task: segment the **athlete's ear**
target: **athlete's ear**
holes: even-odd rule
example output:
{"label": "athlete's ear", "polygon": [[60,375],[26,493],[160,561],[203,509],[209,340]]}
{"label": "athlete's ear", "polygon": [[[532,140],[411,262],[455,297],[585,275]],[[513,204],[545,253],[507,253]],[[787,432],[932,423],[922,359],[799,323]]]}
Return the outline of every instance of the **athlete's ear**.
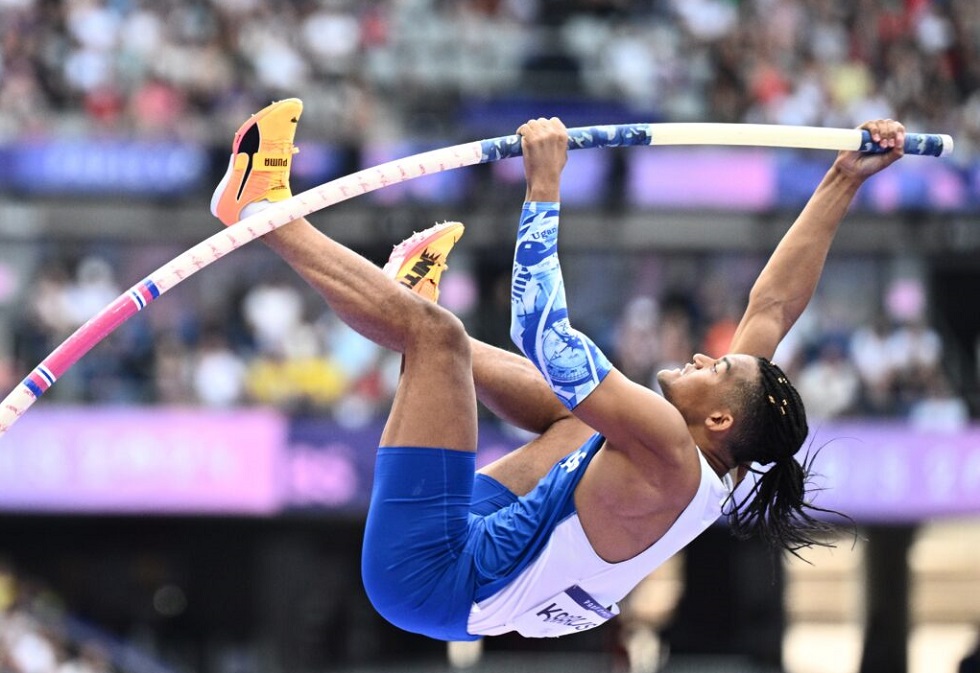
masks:
{"label": "athlete's ear", "polygon": [[719,410],[711,413],[705,420],[705,426],[707,430],[714,432],[720,432],[727,431],[732,425],[733,421],[733,417],[729,410]]}

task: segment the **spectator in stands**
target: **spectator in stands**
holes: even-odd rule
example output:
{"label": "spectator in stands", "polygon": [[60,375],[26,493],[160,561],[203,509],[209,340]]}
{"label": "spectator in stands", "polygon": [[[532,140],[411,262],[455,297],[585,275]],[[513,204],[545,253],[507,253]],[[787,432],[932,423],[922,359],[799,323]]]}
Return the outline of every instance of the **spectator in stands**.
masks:
{"label": "spectator in stands", "polygon": [[241,403],[244,399],[245,379],[247,367],[240,356],[231,349],[227,339],[220,330],[207,330],[201,338],[193,358],[193,384],[196,400],[205,406],[215,408],[227,408]]}
{"label": "spectator in stands", "polygon": [[655,374],[659,351],[659,341],[657,329],[660,316],[658,302],[648,295],[639,295],[628,302],[618,323],[614,338],[615,348],[615,358],[617,366],[624,375],[636,382],[644,384],[653,380]]}
{"label": "spectator in stands", "polygon": [[937,332],[926,321],[924,317],[912,317],[893,331],[885,346],[895,375],[897,400],[901,409],[907,412],[916,399],[920,399],[931,384],[933,378],[940,375],[939,371],[942,355],[942,342]]}
{"label": "spectator in stands", "polygon": [[807,409],[809,417],[815,420],[826,420],[846,415],[853,410],[859,398],[860,380],[858,372],[854,364],[847,359],[844,341],[839,336],[827,335],[818,349],[817,357],[802,368],[797,380],[797,387]]}
{"label": "spectator in stands", "polygon": [[883,312],[876,315],[871,322],[857,328],[851,336],[849,347],[851,359],[854,363],[861,378],[861,409],[863,413],[873,415],[886,415],[892,413],[894,402],[895,373],[893,360],[889,355],[887,344],[891,331],[890,320]]}
{"label": "spectator in stands", "polygon": [[937,368],[929,377],[921,394],[911,402],[909,413],[910,424],[917,429],[953,433],[963,430],[969,422],[969,409],[964,399],[955,393],[946,373]]}

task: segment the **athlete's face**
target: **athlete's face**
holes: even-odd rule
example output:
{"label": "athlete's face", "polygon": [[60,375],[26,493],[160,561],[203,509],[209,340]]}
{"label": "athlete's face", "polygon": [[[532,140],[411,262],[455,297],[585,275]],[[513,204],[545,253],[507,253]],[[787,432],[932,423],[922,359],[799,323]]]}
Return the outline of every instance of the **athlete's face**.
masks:
{"label": "athlete's face", "polygon": [[750,380],[758,376],[758,365],[754,357],[741,354],[729,354],[717,359],[701,354],[696,354],[691,362],[680,368],[659,371],[657,377],[665,398],[673,404],[689,422],[697,422],[706,414],[714,411],[728,399],[733,387],[746,380]]}

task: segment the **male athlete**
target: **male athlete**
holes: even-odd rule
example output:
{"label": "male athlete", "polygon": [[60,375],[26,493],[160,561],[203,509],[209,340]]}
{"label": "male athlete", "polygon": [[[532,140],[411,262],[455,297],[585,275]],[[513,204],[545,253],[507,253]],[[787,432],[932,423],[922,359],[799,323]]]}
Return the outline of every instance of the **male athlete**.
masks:
{"label": "male athlete", "polygon": [[[385,273],[301,219],[264,236],[264,241],[318,291],[341,319],[366,337],[403,355],[403,371],[381,439],[363,549],[362,572],[365,588],[376,609],[396,626],[441,640],[466,640],[516,631],[528,637],[561,636],[597,626],[617,614],[617,603],[639,582],[727,511],[736,534],[756,529],[777,546],[793,551],[814,543],[821,524],[809,516],[805,495],[806,469],[794,457],[809,432],[799,395],[769,358],[811,298],[835,232],[863,180],[901,158],[905,129],[889,119],[863,125],[888,152],[878,155],[841,152],[793,226],[786,233],[754,285],[728,355],[715,359],[697,354],[685,367],[658,373],[664,397],[625,378],[569,319],[557,250],[561,174],[567,158],[567,130],[558,119],[538,119],[520,126],[527,187],[513,264],[511,333],[524,358],[469,338],[458,318],[434,303],[446,256],[463,231],[459,223],[440,224],[395,247]],[[212,212],[227,225],[290,195],[288,177],[301,101],[292,99],[272,104],[244,123],[235,137],[229,169],[212,199]],[[474,480],[478,398],[504,419],[540,436],[482,470]],[[755,462],[769,466],[745,501],[731,502],[731,490]]]}

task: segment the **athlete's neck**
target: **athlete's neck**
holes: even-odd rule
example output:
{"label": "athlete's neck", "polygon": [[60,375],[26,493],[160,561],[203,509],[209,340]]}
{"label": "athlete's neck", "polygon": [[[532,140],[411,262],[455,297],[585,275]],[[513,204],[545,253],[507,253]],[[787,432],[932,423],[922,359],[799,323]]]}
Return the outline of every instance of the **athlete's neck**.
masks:
{"label": "athlete's neck", "polygon": [[717,450],[709,446],[710,447],[701,447],[701,451],[706,460],[718,476],[722,477],[736,467],[735,465],[729,465],[727,460],[720,457]]}

